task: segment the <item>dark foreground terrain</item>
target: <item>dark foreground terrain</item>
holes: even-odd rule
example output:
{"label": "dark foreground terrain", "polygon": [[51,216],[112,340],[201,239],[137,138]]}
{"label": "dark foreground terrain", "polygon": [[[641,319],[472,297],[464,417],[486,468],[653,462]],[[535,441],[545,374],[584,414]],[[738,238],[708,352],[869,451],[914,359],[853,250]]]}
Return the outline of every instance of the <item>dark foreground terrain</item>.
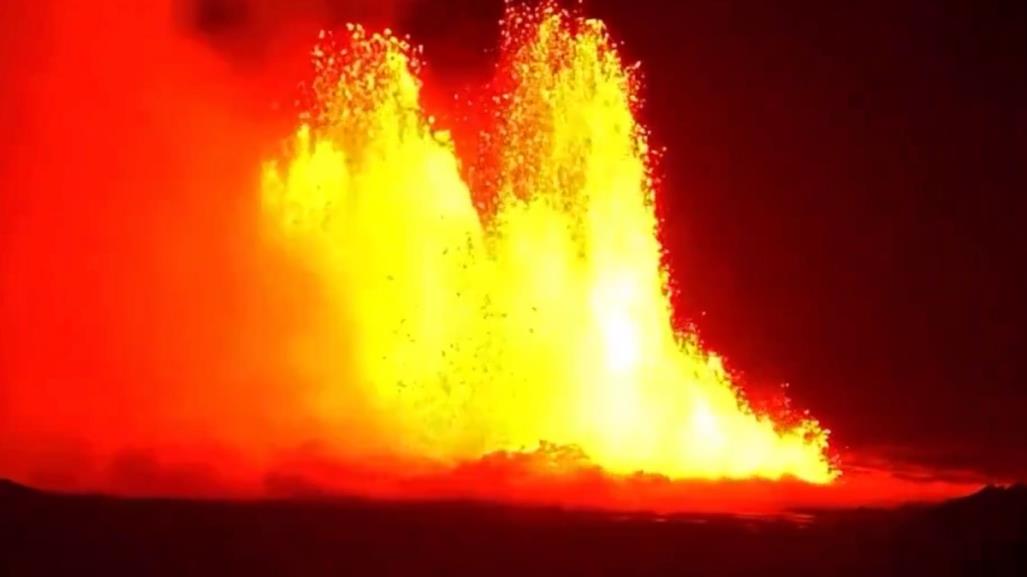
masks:
{"label": "dark foreground terrain", "polygon": [[322,575],[524,575],[861,575],[1027,575],[1027,487],[988,488],[972,496],[929,507],[838,511],[785,519],[696,516],[656,517],[456,503],[397,504],[350,501],[282,501],[249,503],[170,500],[139,500],[46,494],[0,480],[0,576],[9,577],[36,575],[227,576],[287,575],[300,577]]}

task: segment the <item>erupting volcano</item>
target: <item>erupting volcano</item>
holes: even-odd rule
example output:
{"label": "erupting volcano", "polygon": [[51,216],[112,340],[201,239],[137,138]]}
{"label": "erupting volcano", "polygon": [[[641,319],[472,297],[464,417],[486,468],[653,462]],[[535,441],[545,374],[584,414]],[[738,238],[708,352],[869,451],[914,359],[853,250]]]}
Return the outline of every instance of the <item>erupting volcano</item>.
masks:
{"label": "erupting volcano", "polygon": [[[1024,575],[1027,508],[1023,345],[1022,161],[1023,13],[980,5],[673,2],[526,0],[9,0],[1,2],[0,179],[0,575],[251,575]],[[784,381],[797,383],[794,409]]]}
{"label": "erupting volcano", "polygon": [[324,34],[314,53],[316,77],[309,90],[313,99],[284,155],[264,166],[263,198],[267,238],[314,275],[320,292],[319,310],[284,352],[309,384],[306,405],[326,429],[354,432],[354,414],[379,442],[367,453],[457,465],[491,454],[561,450],[613,474],[652,473],[675,479],[795,478],[822,485],[837,476],[827,456],[827,433],[814,419],[755,413],[717,355],[705,350],[693,331],[675,330],[654,205],[653,152],[638,118],[636,69],[624,65],[603,24],[545,3],[537,7],[510,6],[504,19],[501,58],[489,93],[485,126],[476,126],[475,146],[459,147],[421,102],[421,51],[388,31],[372,34],[355,25],[339,36]]}

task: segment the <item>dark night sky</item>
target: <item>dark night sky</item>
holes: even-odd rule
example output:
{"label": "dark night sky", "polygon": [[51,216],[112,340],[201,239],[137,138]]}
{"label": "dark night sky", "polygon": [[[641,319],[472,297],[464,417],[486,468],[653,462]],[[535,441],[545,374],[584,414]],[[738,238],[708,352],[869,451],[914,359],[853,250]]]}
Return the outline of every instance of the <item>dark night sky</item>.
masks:
{"label": "dark night sky", "polygon": [[842,444],[915,444],[941,452],[939,459],[991,459],[989,447],[1013,450],[1027,447],[1024,341],[1024,246],[1018,229],[1025,215],[1023,159],[1027,158],[1027,18],[1024,11],[989,7],[945,9],[932,2],[898,8],[839,8],[837,3],[809,3],[754,10],[755,3],[736,2],[691,9],[663,17],[640,9],[609,17],[649,65],[651,110],[657,134],[671,149],[667,163],[668,239],[688,305],[707,312],[700,325],[707,338],[756,379],[790,380],[794,396],[835,428]]}
{"label": "dark night sky", "polygon": [[[590,0],[587,11],[606,20],[630,57],[642,61],[646,78],[647,118],[657,143],[669,148],[663,165],[665,233],[685,315],[696,320],[705,339],[755,384],[791,382],[790,396],[831,425],[841,446],[884,449],[940,464],[977,466],[1021,474],[1027,451],[1027,354],[1024,344],[1027,244],[1024,239],[1027,144],[1027,5],[1020,3],[665,2]],[[470,45],[481,53],[493,43],[499,7],[470,2],[423,2],[414,6],[408,25],[437,69],[465,67]]]}
{"label": "dark night sky", "polygon": [[[1020,2],[758,2],[752,1],[586,0],[586,13],[606,19],[628,58],[643,61],[647,121],[656,144],[666,147],[660,203],[682,317],[696,321],[704,338],[756,387],[788,382],[795,404],[808,408],[834,431],[835,445],[866,451],[880,450],[934,464],[964,466],[1027,477],[1027,345],[1021,331],[1027,322],[1027,243],[1020,237],[1027,212],[1027,4]],[[231,60],[259,64],[260,44],[276,34],[276,22],[253,22],[287,4],[290,19],[306,9],[319,27],[370,14],[423,42],[433,80],[454,88],[486,75],[495,56],[501,0],[410,0],[389,2],[385,12],[372,0],[181,0],[200,10],[203,34]],[[30,107],[30,93],[11,82],[10,115],[0,119],[16,138],[24,126],[17,106]],[[0,63],[30,61],[27,45],[0,53]],[[10,24],[29,14],[34,3],[11,3]],[[10,67],[32,77],[34,66]],[[263,6],[263,13],[227,7]],[[0,200],[16,208],[13,192]]]}

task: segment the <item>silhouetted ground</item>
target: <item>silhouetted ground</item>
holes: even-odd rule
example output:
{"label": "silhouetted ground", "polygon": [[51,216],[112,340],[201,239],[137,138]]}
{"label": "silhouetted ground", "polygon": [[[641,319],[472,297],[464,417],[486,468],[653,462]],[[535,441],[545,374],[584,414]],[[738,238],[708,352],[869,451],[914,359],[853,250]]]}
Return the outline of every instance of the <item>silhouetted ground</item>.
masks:
{"label": "silhouetted ground", "polygon": [[228,576],[465,575],[786,575],[793,577],[808,575],[1027,575],[1027,487],[989,488],[971,496],[937,505],[883,510],[860,509],[819,512],[784,517],[678,516],[628,515],[466,503],[391,503],[348,500],[242,502],[126,499],[48,494],[0,480],[0,575],[15,577],[34,575]]}

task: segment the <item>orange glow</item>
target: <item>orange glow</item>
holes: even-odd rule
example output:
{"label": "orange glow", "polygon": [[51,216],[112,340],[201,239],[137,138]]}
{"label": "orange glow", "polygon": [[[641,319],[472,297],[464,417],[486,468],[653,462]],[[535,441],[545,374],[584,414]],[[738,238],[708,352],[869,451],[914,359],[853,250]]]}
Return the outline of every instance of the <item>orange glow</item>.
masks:
{"label": "orange glow", "polygon": [[[265,164],[262,181],[266,237],[318,280],[319,309],[284,352],[309,391],[302,404],[326,433],[325,450],[353,456],[354,430],[366,455],[455,466],[493,454],[565,448],[610,474],[654,473],[674,479],[794,478],[823,485],[837,476],[826,455],[827,434],[814,419],[785,424],[751,410],[717,356],[703,349],[694,333],[674,330],[653,203],[650,148],[636,117],[636,79],[623,63],[600,21],[579,18],[545,2],[538,8],[510,8],[505,19],[495,116],[481,136],[489,152],[475,169],[490,178],[471,187],[451,137],[420,104],[420,51],[390,33],[372,34],[355,25],[342,40],[326,34],[313,54],[318,75],[312,87],[316,101],[281,158]],[[484,216],[472,199],[495,193],[494,211]]]}

